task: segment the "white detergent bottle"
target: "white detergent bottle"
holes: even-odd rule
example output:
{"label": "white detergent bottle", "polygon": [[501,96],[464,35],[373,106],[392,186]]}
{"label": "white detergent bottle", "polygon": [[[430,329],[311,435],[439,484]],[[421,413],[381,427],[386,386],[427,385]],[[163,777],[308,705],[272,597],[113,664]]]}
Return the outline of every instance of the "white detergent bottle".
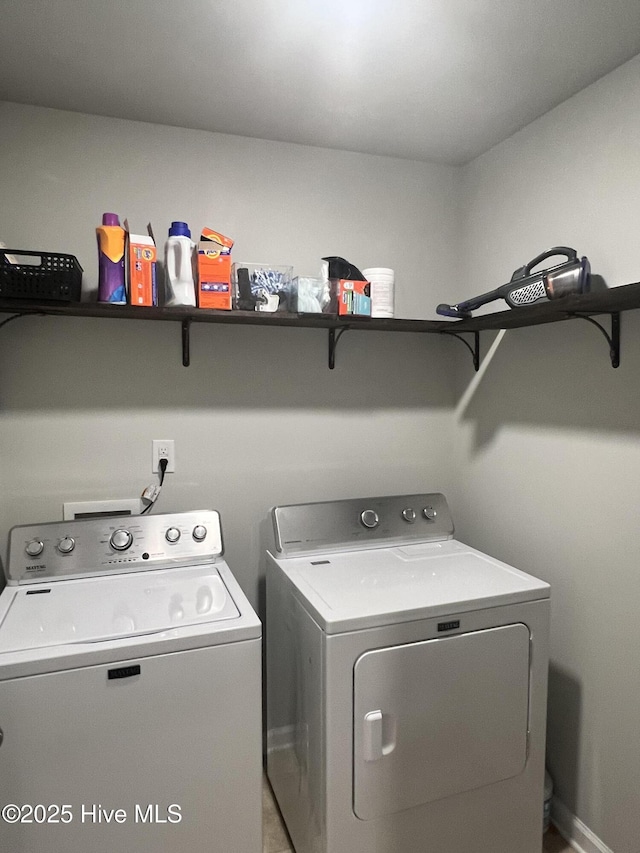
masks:
{"label": "white detergent bottle", "polygon": [[196,306],[192,259],[195,246],[191,239],[191,232],[186,222],[173,221],[169,230],[169,234],[165,247],[165,266],[166,306]]}

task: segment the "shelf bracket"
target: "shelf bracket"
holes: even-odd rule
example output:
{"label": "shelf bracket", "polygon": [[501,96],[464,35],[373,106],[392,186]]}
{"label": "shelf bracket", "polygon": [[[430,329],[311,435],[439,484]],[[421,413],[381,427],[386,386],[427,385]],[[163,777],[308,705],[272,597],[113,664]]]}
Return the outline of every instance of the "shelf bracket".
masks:
{"label": "shelf bracket", "polygon": [[611,324],[611,333],[610,335],[601,324],[590,316],[584,314],[571,312],[571,316],[576,318],[585,320],[596,326],[606,339],[609,346],[609,351],[611,364],[614,369],[619,367],[620,363],[620,312],[613,312],[610,314]]}
{"label": "shelf bracket", "polygon": [[474,344],[473,346],[464,338],[458,333],[451,331],[444,331],[440,334],[448,335],[456,338],[462,342],[468,349],[471,353],[475,372],[479,372],[480,360],[480,355],[479,332],[475,331],[472,333],[474,337]]}
{"label": "shelf bracket", "polygon": [[[0,322],[0,328],[12,321],[13,321],[25,316],[29,316],[29,313],[25,312],[23,313],[19,313],[15,314]],[[43,316],[45,315],[38,314],[38,316]]]}
{"label": "shelf bracket", "polygon": [[190,364],[190,333],[191,319],[182,319],[182,362],[183,366],[188,367]]}
{"label": "shelf bracket", "polygon": [[351,327],[345,326],[337,331],[337,335],[335,328],[329,328],[328,349],[328,366],[332,371],[335,367],[335,353],[338,341],[343,334]]}

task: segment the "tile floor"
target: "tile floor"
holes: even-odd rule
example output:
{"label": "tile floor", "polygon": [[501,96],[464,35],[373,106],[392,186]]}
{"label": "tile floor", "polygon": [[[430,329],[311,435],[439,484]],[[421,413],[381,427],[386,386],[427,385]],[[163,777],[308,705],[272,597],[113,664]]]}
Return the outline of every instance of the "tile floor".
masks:
{"label": "tile floor", "polygon": [[292,853],[293,849],[292,845],[283,823],[270,786],[265,775],[263,777],[262,801],[263,805],[263,853]]}
{"label": "tile floor", "polygon": [[[263,782],[263,853],[294,853],[292,845],[282,821],[279,811],[274,801],[272,791],[265,776]],[[542,853],[572,853],[572,849],[552,826],[550,830],[544,837],[544,844]]]}

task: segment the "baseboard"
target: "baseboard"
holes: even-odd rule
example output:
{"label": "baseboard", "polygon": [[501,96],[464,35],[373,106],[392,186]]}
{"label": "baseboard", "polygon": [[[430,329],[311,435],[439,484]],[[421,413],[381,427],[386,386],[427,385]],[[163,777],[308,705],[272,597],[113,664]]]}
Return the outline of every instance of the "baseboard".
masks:
{"label": "baseboard", "polygon": [[611,849],[603,842],[557,798],[553,796],[551,808],[551,819],[560,833],[577,853],[614,853]]}

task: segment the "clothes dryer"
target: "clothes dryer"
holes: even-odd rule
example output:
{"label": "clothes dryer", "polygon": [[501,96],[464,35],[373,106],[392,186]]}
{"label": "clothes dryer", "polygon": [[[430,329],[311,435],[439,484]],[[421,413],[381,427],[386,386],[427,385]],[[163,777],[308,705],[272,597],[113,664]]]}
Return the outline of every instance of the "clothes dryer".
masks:
{"label": "clothes dryer", "polygon": [[440,493],[350,500],[281,507],[274,509],[275,549],[267,558],[267,685],[268,775],[297,853],[541,853],[549,618],[549,585],[455,540],[452,519],[445,499]]}

